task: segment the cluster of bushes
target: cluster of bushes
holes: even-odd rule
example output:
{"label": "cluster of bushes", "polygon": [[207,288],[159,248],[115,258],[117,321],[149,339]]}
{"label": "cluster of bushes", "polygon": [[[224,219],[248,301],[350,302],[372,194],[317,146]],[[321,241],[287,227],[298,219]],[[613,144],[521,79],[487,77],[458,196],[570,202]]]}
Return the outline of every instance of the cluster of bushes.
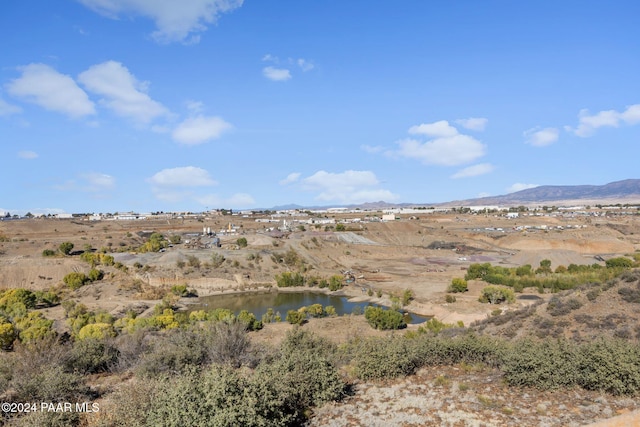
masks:
{"label": "cluster of bushes", "polygon": [[183,285],[176,285],[171,287],[171,293],[179,297],[183,297],[188,298],[193,297],[197,297],[198,295],[197,291],[188,288],[186,284],[181,284]]}
{"label": "cluster of bushes", "polygon": [[356,376],[364,380],[391,378],[408,375],[425,366],[451,365],[461,363],[474,364],[479,363],[500,369],[509,385],[551,389],[576,387],[618,395],[633,395],[640,392],[640,345],[616,339],[605,339],[579,344],[564,340],[550,339],[541,341],[521,340],[511,343],[504,340],[467,334],[451,338],[430,336],[425,334],[409,338],[397,336],[365,340],[351,344],[351,360]]}
{"label": "cluster of bushes", "polygon": [[157,252],[169,246],[169,243],[161,233],[152,233],[148,240],[142,245],[137,249],[141,252]]}
{"label": "cluster of bushes", "polygon": [[622,257],[612,259],[607,261],[607,269],[598,264],[586,265],[571,264],[567,267],[559,265],[553,272],[550,260],[542,260],[539,267],[534,270],[531,265],[510,268],[499,266],[493,266],[489,263],[476,263],[469,265],[464,280],[482,280],[490,284],[508,286],[513,288],[516,292],[520,292],[525,288],[536,287],[542,292],[546,289],[550,289],[555,292],[574,288],[585,283],[602,283],[615,277],[634,265],[632,261],[627,258]]}
{"label": "cluster of bushes", "polygon": [[40,291],[34,292],[20,288],[15,289],[8,289],[0,292],[0,347],[5,350],[10,350],[17,339],[23,342],[29,342],[47,336],[53,335],[53,321],[45,318],[41,312],[31,311],[37,307],[49,307],[58,304],[60,298],[54,291]]}
{"label": "cluster of bushes", "polygon": [[275,276],[276,283],[278,287],[293,287],[304,286],[324,288],[328,288],[332,291],[336,291],[342,288],[344,283],[344,277],[341,275],[333,275],[327,279],[316,276],[305,276],[298,272],[284,272]]}
{"label": "cluster of bushes", "polygon": [[104,276],[104,271],[94,268],[92,268],[87,274],[79,272],[73,272],[69,273],[63,277],[63,282],[71,289],[75,290],[91,282],[97,281],[101,280]]}
{"label": "cluster of bushes", "polygon": [[101,252],[93,253],[94,252],[84,251],[80,256],[81,259],[91,265],[91,267],[95,267],[99,265],[110,266],[115,266],[115,261],[114,257],[105,253]]}
{"label": "cluster of bushes", "polygon": [[[251,372],[236,369],[233,363],[207,363],[207,356],[202,356],[200,364],[185,363],[176,371],[146,372],[145,378],[136,379],[132,385],[112,395],[101,408],[100,416],[104,422],[98,425],[155,425],[174,426],[193,425],[195,420],[201,420],[208,425],[219,426],[241,425],[246,426],[292,426],[304,424],[312,407],[342,398],[346,392],[346,385],[339,374],[333,355],[337,352],[334,346],[303,331],[297,330],[288,334],[279,348],[261,360],[252,360],[255,369]],[[204,353],[219,354],[220,343],[206,345],[207,340],[200,341],[200,345],[194,343],[194,337],[182,337],[178,341],[183,341],[181,346],[171,347],[174,351],[187,348],[195,348],[204,344],[207,349]],[[246,354],[251,349],[243,348],[233,354]],[[175,340],[179,334],[175,333],[171,338]]]}
{"label": "cluster of bushes", "polygon": [[300,307],[298,310],[288,310],[286,317],[286,321],[292,324],[296,324],[300,325],[305,322],[308,318],[331,317],[338,315],[334,306],[328,306],[324,307],[320,304],[312,304],[314,305]]}

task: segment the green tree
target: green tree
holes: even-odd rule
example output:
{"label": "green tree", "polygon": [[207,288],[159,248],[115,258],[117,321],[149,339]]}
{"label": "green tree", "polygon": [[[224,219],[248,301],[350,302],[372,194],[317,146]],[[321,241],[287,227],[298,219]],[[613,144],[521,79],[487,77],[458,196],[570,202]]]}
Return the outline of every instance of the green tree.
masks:
{"label": "green tree", "polygon": [[515,302],[515,295],[513,290],[508,288],[501,287],[495,286],[488,286],[482,289],[481,294],[479,301],[484,303],[499,304],[503,302],[511,303]]}
{"label": "green tree", "polygon": [[246,238],[244,237],[240,237],[242,238],[238,238],[236,242],[237,244],[240,248],[244,248],[247,247],[248,243]]}

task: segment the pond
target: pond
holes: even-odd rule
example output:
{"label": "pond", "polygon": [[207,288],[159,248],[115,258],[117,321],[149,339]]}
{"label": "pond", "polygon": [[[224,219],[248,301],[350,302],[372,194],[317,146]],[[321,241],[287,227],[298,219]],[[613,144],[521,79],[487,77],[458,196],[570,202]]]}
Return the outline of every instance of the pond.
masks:
{"label": "pond", "polygon": [[[261,292],[259,293],[233,294],[208,296],[198,298],[196,303],[188,305],[188,311],[203,310],[213,310],[219,308],[229,309],[237,315],[242,309],[253,313],[257,319],[261,319],[268,309],[272,308],[274,312],[280,312],[283,321],[288,310],[296,310],[302,307],[320,303],[323,307],[330,306],[335,307],[337,315],[364,313],[365,306],[377,306],[381,305],[368,302],[351,302],[345,296],[329,295],[323,293],[305,292]],[[416,324],[426,322],[430,318],[411,313],[407,313],[404,320],[409,324]]]}

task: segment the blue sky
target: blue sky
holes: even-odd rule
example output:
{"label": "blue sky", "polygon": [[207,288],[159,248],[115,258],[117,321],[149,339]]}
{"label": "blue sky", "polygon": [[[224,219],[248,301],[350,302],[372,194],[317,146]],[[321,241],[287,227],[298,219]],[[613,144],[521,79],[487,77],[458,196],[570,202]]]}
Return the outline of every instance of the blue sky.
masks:
{"label": "blue sky", "polygon": [[633,1],[407,1],[133,0],[9,0],[0,5],[0,211],[31,212],[199,211],[215,208],[248,209],[294,203],[307,206],[336,205],[377,201],[431,203],[502,194],[536,185],[600,184],[638,176],[640,121],[640,3]]}

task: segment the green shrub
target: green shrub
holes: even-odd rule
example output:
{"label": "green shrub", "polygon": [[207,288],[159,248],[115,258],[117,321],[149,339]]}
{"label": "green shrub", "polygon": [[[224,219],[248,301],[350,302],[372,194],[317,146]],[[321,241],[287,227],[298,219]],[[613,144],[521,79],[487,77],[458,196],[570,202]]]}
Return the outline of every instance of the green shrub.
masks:
{"label": "green shrub", "polygon": [[494,286],[488,286],[482,289],[481,294],[479,301],[483,303],[499,304],[503,302],[511,303],[515,302],[515,295],[512,289]]}
{"label": "green shrub", "polygon": [[354,367],[354,374],[359,378],[363,380],[370,380],[401,377],[412,374],[420,365],[420,357],[414,340],[410,340],[399,336],[392,336],[392,337],[368,339],[352,344],[354,355],[352,363]]}
{"label": "green shrub", "polygon": [[468,290],[468,285],[466,280],[462,278],[453,278],[452,281],[447,290],[447,292],[456,293],[467,292]]}
{"label": "green shrub", "polygon": [[393,330],[405,328],[406,324],[403,314],[397,311],[390,309],[384,309],[380,307],[368,306],[365,309],[365,318],[367,321],[374,329],[387,330],[393,329]]}
{"label": "green shrub", "polygon": [[633,262],[631,259],[624,257],[615,257],[617,258],[612,258],[605,261],[605,264],[607,268],[630,268],[633,266]]}
{"label": "green shrub", "polygon": [[104,276],[104,272],[100,270],[94,268],[89,271],[88,276],[89,281],[97,281],[101,280]]}
{"label": "green shrub", "polygon": [[456,301],[456,297],[452,295],[448,294],[445,297],[446,304],[447,303],[455,303]]}
{"label": "green shrub", "polygon": [[63,281],[68,287],[75,290],[85,285],[85,284],[91,280],[83,273],[77,272],[71,272],[64,276]]}
{"label": "green shrub", "polygon": [[59,245],[59,250],[62,254],[67,255],[69,255],[73,249],[74,248],[74,244],[70,242],[64,242]]}
{"label": "green shrub", "polygon": [[44,251],[43,249],[42,256],[45,257],[52,257],[56,255],[56,252],[53,250],[49,249],[45,249]]}
{"label": "green shrub", "polygon": [[287,313],[286,317],[286,321],[291,324],[293,324],[302,325],[306,320],[306,314],[296,310],[288,310]]}
{"label": "green shrub", "polygon": [[248,243],[246,238],[242,237],[236,240],[237,245],[241,248],[243,248],[247,247]]}
{"label": "green shrub", "polygon": [[86,337],[75,342],[69,354],[65,364],[69,372],[77,372],[84,375],[110,371],[118,363],[119,351],[111,342],[101,338]]}
{"label": "green shrub", "polygon": [[293,273],[289,272],[284,272],[275,276],[277,287],[289,287],[304,286],[305,281],[304,276],[297,272]]}
{"label": "green shrub", "polygon": [[329,278],[329,290],[332,291],[336,291],[342,288],[343,286],[344,277],[341,275],[334,275]]}

